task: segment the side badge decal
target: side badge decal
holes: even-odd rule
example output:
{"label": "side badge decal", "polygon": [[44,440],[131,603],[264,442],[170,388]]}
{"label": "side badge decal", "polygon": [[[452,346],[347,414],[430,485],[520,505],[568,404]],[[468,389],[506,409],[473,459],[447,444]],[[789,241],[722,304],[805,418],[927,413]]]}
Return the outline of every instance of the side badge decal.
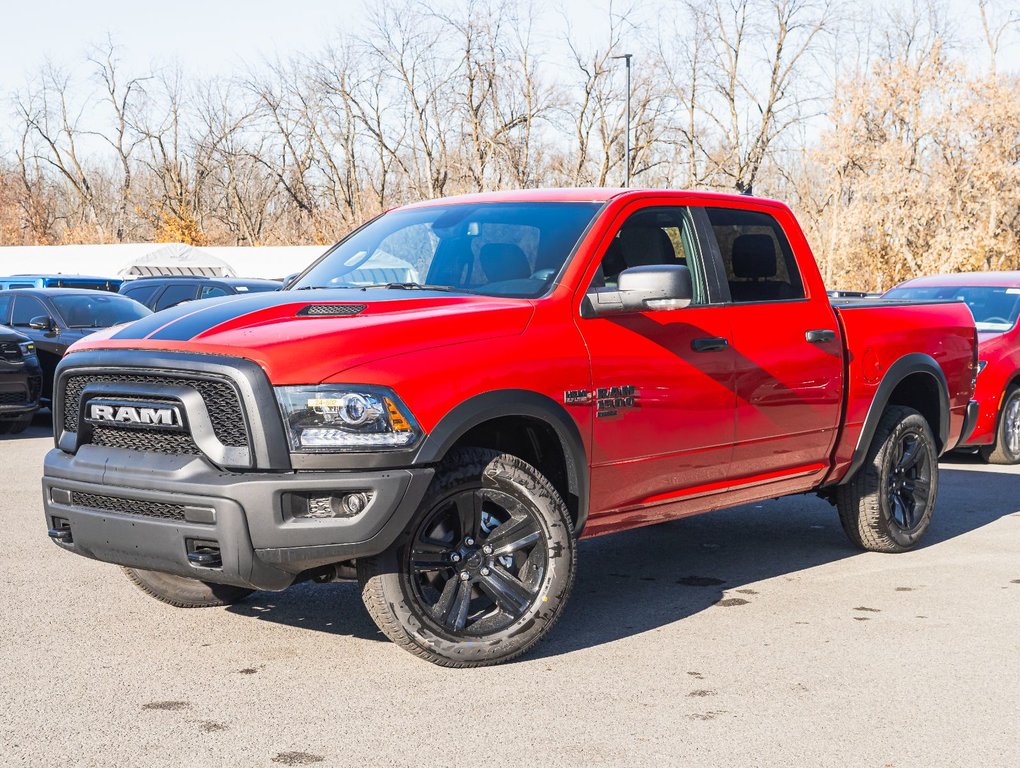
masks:
{"label": "side badge decal", "polygon": [[620,410],[635,407],[638,391],[634,385],[623,385],[597,389],[597,404],[596,417],[600,418],[618,415]]}
{"label": "side badge decal", "polygon": [[565,391],[563,397],[564,404],[590,404],[592,400],[591,392],[587,389],[575,389]]}

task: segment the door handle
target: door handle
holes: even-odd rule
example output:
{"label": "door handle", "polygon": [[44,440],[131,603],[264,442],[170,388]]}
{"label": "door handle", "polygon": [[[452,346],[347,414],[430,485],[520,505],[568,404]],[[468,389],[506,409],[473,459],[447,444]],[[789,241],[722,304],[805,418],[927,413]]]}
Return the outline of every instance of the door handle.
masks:
{"label": "door handle", "polygon": [[727,339],[722,337],[710,337],[706,338],[700,338],[692,340],[691,345],[693,351],[698,352],[706,352],[722,350],[728,347],[729,343]]}
{"label": "door handle", "polygon": [[835,330],[821,329],[819,330],[810,330],[805,332],[805,340],[811,343],[822,343],[834,341],[836,337]]}

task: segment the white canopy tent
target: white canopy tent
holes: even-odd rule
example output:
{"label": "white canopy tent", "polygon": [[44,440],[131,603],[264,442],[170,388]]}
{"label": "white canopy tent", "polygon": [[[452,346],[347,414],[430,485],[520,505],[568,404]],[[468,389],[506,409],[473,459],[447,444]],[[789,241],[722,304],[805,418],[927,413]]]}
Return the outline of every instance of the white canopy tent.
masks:
{"label": "white canopy tent", "polygon": [[203,250],[177,243],[165,246],[132,261],[118,272],[118,276],[126,278],[159,275],[200,275],[212,277],[235,277],[236,273],[227,262]]}

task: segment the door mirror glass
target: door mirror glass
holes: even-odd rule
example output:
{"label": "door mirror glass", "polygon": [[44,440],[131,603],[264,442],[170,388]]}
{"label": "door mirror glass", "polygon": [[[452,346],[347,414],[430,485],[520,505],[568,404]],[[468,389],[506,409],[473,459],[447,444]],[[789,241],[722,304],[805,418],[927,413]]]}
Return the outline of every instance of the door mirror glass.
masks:
{"label": "door mirror glass", "polygon": [[623,270],[619,275],[617,289],[597,288],[588,292],[584,316],[595,316],[633,312],[656,311],[680,309],[689,306],[693,299],[693,286],[690,270],[685,266],[673,264],[637,266]]}
{"label": "door mirror glass", "polygon": [[55,329],[55,324],[52,318],[45,315],[41,315],[32,318],[29,322],[28,327],[33,329],[47,331],[51,331]]}

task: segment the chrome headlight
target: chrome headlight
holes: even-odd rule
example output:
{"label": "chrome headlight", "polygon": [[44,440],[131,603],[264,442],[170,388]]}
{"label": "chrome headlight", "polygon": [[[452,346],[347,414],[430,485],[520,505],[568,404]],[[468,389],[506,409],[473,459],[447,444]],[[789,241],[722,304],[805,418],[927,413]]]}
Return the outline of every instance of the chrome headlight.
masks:
{"label": "chrome headlight", "polygon": [[276,387],[275,391],[287,430],[291,450],[298,452],[342,452],[404,449],[413,446],[420,438],[421,432],[410,413],[393,392],[385,388],[357,385],[332,385]]}

